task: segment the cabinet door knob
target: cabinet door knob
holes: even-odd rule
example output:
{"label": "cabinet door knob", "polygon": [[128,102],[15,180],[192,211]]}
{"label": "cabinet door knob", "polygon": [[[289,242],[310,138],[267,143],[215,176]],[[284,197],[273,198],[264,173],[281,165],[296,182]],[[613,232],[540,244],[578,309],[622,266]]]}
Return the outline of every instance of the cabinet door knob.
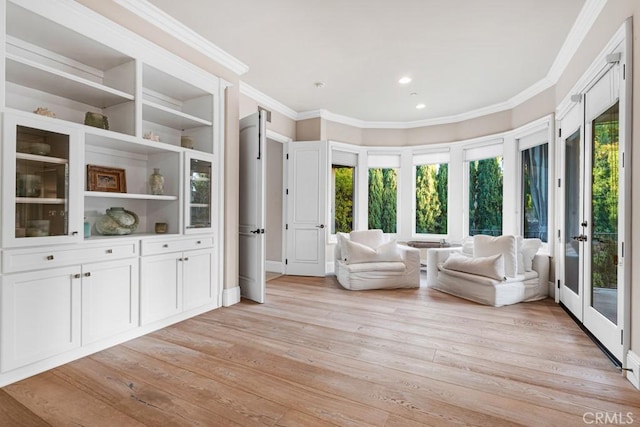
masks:
{"label": "cabinet door knob", "polygon": [[54,255],[49,255],[45,258],[48,260],[54,260]]}
{"label": "cabinet door knob", "polygon": [[111,249],[107,249],[106,252],[108,254],[112,254],[113,252],[113,250]]}
{"label": "cabinet door knob", "polygon": [[183,260],[183,258],[178,258],[178,261],[182,262]]}
{"label": "cabinet door knob", "polygon": [[185,256],[184,261],[188,261],[189,259],[190,258],[186,257]]}
{"label": "cabinet door knob", "polygon": [[167,244],[163,244],[162,248],[163,246],[163,248],[167,248],[170,246]]}
{"label": "cabinet door knob", "polygon": [[73,277],[77,279],[81,278],[81,275],[79,274],[74,274]]}
{"label": "cabinet door knob", "polygon": [[87,272],[85,273],[84,274],[85,277],[90,277],[91,275],[91,273],[89,272]]}
{"label": "cabinet door knob", "polygon": [[199,239],[196,243],[197,244],[201,244],[202,243]]}
{"label": "cabinet door knob", "polygon": [[78,235],[78,232],[77,231],[73,231],[71,234],[74,236]]}

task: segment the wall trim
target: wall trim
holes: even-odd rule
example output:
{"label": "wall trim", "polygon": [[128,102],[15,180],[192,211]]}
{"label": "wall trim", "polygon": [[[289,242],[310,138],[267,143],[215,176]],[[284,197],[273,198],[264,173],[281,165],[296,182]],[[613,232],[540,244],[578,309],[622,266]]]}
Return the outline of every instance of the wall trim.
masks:
{"label": "wall trim", "polygon": [[241,298],[241,292],[239,286],[235,286],[235,287],[223,289],[222,299],[222,303],[223,307],[228,307],[235,304],[240,302]]}
{"label": "wall trim", "polygon": [[229,69],[240,76],[249,70],[249,66],[245,64],[213,43],[201,36],[197,33],[146,0],[114,0],[116,3],[142,19],[158,28]]}
{"label": "wall trim", "polygon": [[266,108],[277,112],[293,120],[300,120],[297,112],[284,104],[256,89],[241,80],[239,85],[240,93],[249,97],[258,102],[262,106]]}
{"label": "wall trim", "polygon": [[632,371],[626,371],[626,377],[628,381],[632,383],[633,386],[640,390],[640,356],[632,351],[630,349],[627,353],[626,364],[626,368]]}
{"label": "wall trim", "polygon": [[266,134],[267,139],[271,139],[272,140],[280,143],[285,144],[289,142],[292,142],[292,138],[276,132],[269,129],[267,129]]}
{"label": "wall trim", "polygon": [[281,274],[285,274],[284,263],[280,261],[272,261],[266,260],[265,265],[266,271],[279,273]]}

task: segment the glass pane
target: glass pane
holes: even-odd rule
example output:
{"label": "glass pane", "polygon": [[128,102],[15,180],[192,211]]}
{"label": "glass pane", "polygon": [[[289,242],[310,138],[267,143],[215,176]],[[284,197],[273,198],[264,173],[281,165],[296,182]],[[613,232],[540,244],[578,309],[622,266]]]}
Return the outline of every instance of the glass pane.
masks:
{"label": "glass pane", "polygon": [[17,126],[16,178],[15,237],[20,238],[54,236],[68,235],[69,149],[70,139],[68,135],[35,129],[22,126]]}
{"label": "glass pane", "polygon": [[523,234],[525,238],[540,238],[544,243],[548,241],[547,231],[548,221],[548,144],[542,144],[523,151],[522,156],[523,214]]}
{"label": "glass pane", "polygon": [[592,125],[593,129],[592,153],[592,216],[593,232],[591,240],[591,252],[592,306],[612,322],[617,325],[617,303],[618,227],[619,169],[618,165],[619,153],[619,107],[617,103],[593,121]]}
{"label": "glass pane", "polygon": [[573,239],[574,236],[578,236],[582,234],[582,230],[580,224],[580,219],[582,212],[580,205],[580,160],[581,156],[580,133],[580,129],[566,139],[565,144],[565,185],[566,189],[565,198],[565,233],[564,237],[565,247],[565,272],[564,285],[577,295],[579,295],[579,264],[580,244],[578,240]]}
{"label": "glass pane", "polygon": [[207,228],[211,226],[211,162],[194,159],[190,160],[190,188],[191,192],[190,197],[190,219],[189,228]]}
{"label": "glass pane", "polygon": [[386,233],[395,233],[397,228],[397,219],[396,215],[397,209],[397,170],[393,168],[371,168],[369,171],[369,182],[368,223],[368,229],[381,229]]}
{"label": "glass pane", "polygon": [[347,233],[353,230],[354,194],[354,189],[355,167],[332,165],[333,188],[332,211],[334,220],[332,224],[332,234],[339,232]]}
{"label": "glass pane", "polygon": [[503,175],[502,156],[492,158],[469,162],[469,235],[481,234],[497,236],[502,234],[503,196]]}
{"label": "glass pane", "polygon": [[419,165],[415,167],[416,199],[416,233],[441,234],[447,234],[447,212],[448,190],[448,164],[434,164],[430,165]]}

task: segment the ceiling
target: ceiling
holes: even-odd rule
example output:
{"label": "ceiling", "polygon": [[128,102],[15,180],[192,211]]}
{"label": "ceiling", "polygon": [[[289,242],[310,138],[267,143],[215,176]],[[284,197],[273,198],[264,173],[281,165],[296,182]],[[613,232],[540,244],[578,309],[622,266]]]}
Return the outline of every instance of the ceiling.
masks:
{"label": "ceiling", "polygon": [[[546,78],[585,2],[581,0],[323,0],[148,0],[152,4],[249,66],[249,71],[240,77],[242,81],[299,113],[320,110],[366,122],[409,122],[458,116],[507,102]],[[397,81],[404,75],[412,78],[411,84],[401,85]],[[426,104],[424,109],[415,109],[420,102]],[[317,88],[315,82],[323,82],[325,87]]]}

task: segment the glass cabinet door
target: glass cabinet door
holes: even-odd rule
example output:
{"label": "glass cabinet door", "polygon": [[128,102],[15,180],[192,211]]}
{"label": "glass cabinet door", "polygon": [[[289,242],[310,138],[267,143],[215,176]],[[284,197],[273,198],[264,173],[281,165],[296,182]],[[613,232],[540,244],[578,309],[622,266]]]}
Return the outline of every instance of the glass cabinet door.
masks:
{"label": "glass cabinet door", "polygon": [[212,219],[212,161],[196,157],[192,155],[187,155],[187,171],[188,173],[186,199],[187,204],[186,233],[195,233],[207,231],[211,229]]}
{"label": "glass cabinet door", "polygon": [[70,207],[72,200],[71,162],[73,158],[73,133],[57,127],[43,126],[36,121],[5,119],[6,148],[10,147],[11,151],[5,154],[4,178],[6,183],[4,194],[15,196],[4,200],[8,203],[4,207],[4,233],[5,243],[21,246],[46,242],[54,243],[75,240],[78,235],[76,221]]}

